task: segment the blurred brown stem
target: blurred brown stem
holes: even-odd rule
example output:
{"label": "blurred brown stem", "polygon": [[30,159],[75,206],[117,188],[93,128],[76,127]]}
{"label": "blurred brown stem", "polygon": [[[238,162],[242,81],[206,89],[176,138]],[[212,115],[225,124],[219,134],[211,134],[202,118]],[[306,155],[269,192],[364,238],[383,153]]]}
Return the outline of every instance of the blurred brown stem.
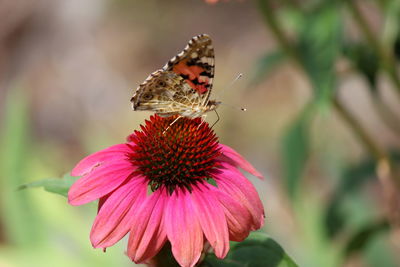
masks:
{"label": "blurred brown stem", "polygon": [[383,101],[382,97],[378,95],[372,94],[372,99],[375,106],[375,108],[385,124],[385,125],[395,133],[396,133],[399,138],[400,135],[400,121],[399,119],[393,110]]}
{"label": "blurred brown stem", "polygon": [[387,158],[386,152],[381,149],[372,139],[353,115],[341,104],[336,97],[333,101],[333,105],[336,111],[339,113],[341,117],[359,138],[369,153],[373,155],[378,161],[381,159]]}
{"label": "blurred brown stem", "polygon": [[400,100],[400,79],[397,70],[396,62],[394,60],[389,51],[385,50],[370,28],[365,18],[357,5],[355,0],[347,0],[346,2],[352,14],[354,19],[358,25],[363,34],[364,34],[367,41],[372,47],[382,63],[383,70],[384,69],[395,86],[399,98]]}

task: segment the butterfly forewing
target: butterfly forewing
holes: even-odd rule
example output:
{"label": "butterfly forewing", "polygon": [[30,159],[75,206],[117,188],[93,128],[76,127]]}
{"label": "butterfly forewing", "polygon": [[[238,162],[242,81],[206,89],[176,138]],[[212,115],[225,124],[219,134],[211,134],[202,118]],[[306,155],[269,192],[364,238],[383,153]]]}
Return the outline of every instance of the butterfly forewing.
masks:
{"label": "butterfly forewing", "polygon": [[204,34],[193,37],[184,49],[184,50],[167,62],[163,69],[169,71],[173,71],[185,79],[188,84],[197,91],[197,93],[201,95],[203,99],[203,105],[207,102],[213,86],[214,70],[214,50],[211,39],[208,35]]}

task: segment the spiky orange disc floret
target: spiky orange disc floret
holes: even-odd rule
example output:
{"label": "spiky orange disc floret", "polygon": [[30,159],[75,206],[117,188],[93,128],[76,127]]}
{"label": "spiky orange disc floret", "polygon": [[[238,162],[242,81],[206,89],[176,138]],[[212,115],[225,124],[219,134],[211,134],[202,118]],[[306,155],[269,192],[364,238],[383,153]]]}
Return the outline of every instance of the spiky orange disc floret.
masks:
{"label": "spiky orange disc floret", "polygon": [[192,185],[205,179],[211,178],[209,172],[219,164],[215,159],[219,156],[218,139],[213,131],[206,122],[202,122],[200,118],[192,119],[183,117],[178,119],[175,123],[171,124],[176,118],[175,116],[164,118],[155,115],[146,120],[145,126],[141,126],[142,131],[136,131],[128,137],[128,141],[136,144],[133,147],[134,152],[131,156],[131,161],[138,169],[141,174],[148,178],[151,187],[153,191],[157,190],[160,186],[165,186],[171,194],[176,186],[185,187],[191,190]]}

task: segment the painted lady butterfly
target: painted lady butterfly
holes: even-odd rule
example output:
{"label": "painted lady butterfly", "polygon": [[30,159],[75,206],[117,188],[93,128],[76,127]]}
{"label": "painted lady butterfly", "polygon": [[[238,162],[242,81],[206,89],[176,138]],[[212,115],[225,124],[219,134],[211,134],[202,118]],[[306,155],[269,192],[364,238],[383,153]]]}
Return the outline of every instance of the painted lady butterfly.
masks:
{"label": "painted lady butterfly", "polygon": [[143,110],[152,111],[161,116],[166,117],[175,115],[192,118],[199,117],[210,111],[214,110],[219,106],[220,102],[209,99],[213,83],[214,71],[214,51],[211,39],[207,34],[202,34],[192,38],[188,43],[184,50],[167,62],[163,68],[152,73],[148,77],[143,83],[139,85],[131,99],[132,105],[134,110]]}

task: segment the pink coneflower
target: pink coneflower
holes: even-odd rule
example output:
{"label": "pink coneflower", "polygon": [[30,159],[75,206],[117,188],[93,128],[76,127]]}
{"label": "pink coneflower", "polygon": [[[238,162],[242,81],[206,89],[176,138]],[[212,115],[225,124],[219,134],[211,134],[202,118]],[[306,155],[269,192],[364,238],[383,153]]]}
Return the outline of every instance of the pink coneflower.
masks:
{"label": "pink coneflower", "polygon": [[158,253],[168,240],[171,244],[173,256],[181,266],[193,266],[200,259],[205,242],[209,243],[217,257],[224,258],[229,250],[229,240],[242,241],[247,237],[250,231],[259,229],[263,225],[264,217],[263,206],[253,185],[243,176],[238,167],[258,177],[263,178],[244,158],[231,148],[220,143],[209,125],[199,119],[182,118],[170,126],[175,117],[163,118],[155,115],[141,127],[143,131],[136,131],[127,138],[127,143],[115,145],[90,155],[79,162],[72,172],[72,176],[82,176],[71,188],[68,196],[70,205],[81,205],[99,199],[98,214],[94,222],[90,236],[93,247],[104,249],[113,245],[129,232],[127,255],[136,263],[147,262]]}

